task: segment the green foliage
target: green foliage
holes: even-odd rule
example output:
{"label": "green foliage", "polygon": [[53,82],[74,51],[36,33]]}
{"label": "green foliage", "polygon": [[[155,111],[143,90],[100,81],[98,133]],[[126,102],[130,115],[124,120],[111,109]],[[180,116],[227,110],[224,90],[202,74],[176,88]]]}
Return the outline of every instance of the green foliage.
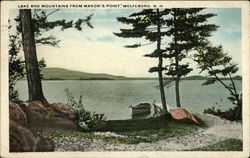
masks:
{"label": "green foliage", "polygon": [[142,142],[151,142],[169,138],[172,137],[177,137],[191,133],[198,129],[198,127],[194,125],[182,123],[171,118],[171,117],[160,116],[158,117],[150,118],[146,119],[132,120],[114,120],[106,121],[106,123],[102,129],[99,131],[109,131],[114,132],[118,134],[126,136],[125,138],[117,138],[113,141],[115,142],[128,143],[136,144]]}
{"label": "green foliage", "polygon": [[170,17],[167,21],[168,33],[167,33],[171,40],[166,48],[167,52],[165,53],[167,54],[166,58],[170,59],[171,64],[166,66],[167,71],[166,75],[179,80],[183,76],[185,76],[192,71],[192,68],[189,68],[189,64],[187,62],[186,64],[181,61],[186,58],[187,58],[188,52],[201,45],[203,40],[206,40],[207,37],[211,36],[212,31],[216,30],[217,26],[213,24],[207,24],[207,19],[216,15],[214,14],[206,14],[202,13],[204,8],[174,8],[170,10]]}
{"label": "green foliage", "polygon": [[25,76],[25,68],[24,61],[20,58],[22,57],[18,57],[18,53],[20,50],[21,43],[18,41],[18,36],[13,35],[9,35],[9,72],[9,98],[11,101],[19,103],[20,101],[18,97],[18,91],[14,89],[14,87],[17,81]]}
{"label": "green foliage", "polygon": [[210,114],[221,117],[222,118],[232,121],[236,120],[235,119],[235,114],[237,111],[238,110],[237,107],[231,108],[230,109],[226,111],[222,111],[219,109],[215,109],[215,107],[210,108],[204,109],[203,113],[206,114]]}
{"label": "green foliage", "polygon": [[[54,29],[56,27],[61,27],[61,31],[70,28],[75,28],[80,31],[82,30],[82,25],[86,24],[90,27],[93,28],[93,27],[90,23],[91,18],[93,14],[90,15],[85,18],[79,19],[75,22],[71,21],[66,21],[65,19],[61,20],[52,21],[48,21],[48,17],[52,14],[60,10],[58,9],[57,9],[49,13],[46,13],[49,11],[38,9],[34,9],[33,12],[32,16],[33,26],[36,43],[37,46],[41,45],[49,45],[54,47],[58,45],[60,41],[56,37],[51,35],[47,36],[43,36],[45,35],[47,31]],[[19,16],[14,19],[17,23],[16,28],[16,34],[14,35],[9,35],[10,42],[9,47],[9,99],[15,102],[21,102],[18,98],[18,91],[14,89],[14,87],[17,81],[25,77],[25,62],[20,58],[18,53],[20,52],[21,46],[22,41],[21,40],[20,34],[22,29],[21,26],[21,20]],[[46,60],[42,59],[38,62],[39,66],[39,70],[41,75],[41,77],[43,77],[41,73],[42,69],[46,66],[45,61]],[[12,26],[9,25],[9,29],[13,29]]]}
{"label": "green foliage", "polygon": [[236,139],[227,139],[222,141],[221,141],[212,145],[207,146],[191,150],[194,151],[243,151],[243,144],[242,140]]}
{"label": "green foliage", "polygon": [[[203,47],[198,47],[198,53],[194,55],[195,59],[195,60],[198,64],[198,65],[201,70],[202,73],[204,71],[208,72],[209,76],[213,76],[213,79],[208,80],[202,85],[207,85],[215,83],[216,80],[220,83],[229,91],[230,95],[228,98],[231,102],[235,104],[236,102],[236,107],[232,110],[228,110],[231,115],[233,112],[234,120],[241,120],[242,118],[242,98],[238,92],[237,91],[234,80],[235,79],[231,76],[234,74],[238,71],[237,65],[232,63],[232,58],[225,53],[224,53],[221,45],[219,46],[213,46],[208,42],[206,42]],[[226,76],[230,79],[230,83],[227,84],[222,78],[221,76]]]}
{"label": "green foliage", "polygon": [[39,72],[42,79],[43,78],[43,74],[41,73],[43,69],[47,66],[45,60],[44,59],[40,59],[42,60],[38,61],[39,68]]}
{"label": "green foliage", "polygon": [[[166,75],[169,76],[179,84],[179,79],[183,76],[185,76],[193,70],[190,68],[188,63],[183,63],[183,59],[187,58],[188,52],[199,46],[203,44],[202,41],[211,35],[211,33],[217,29],[217,26],[213,24],[207,24],[207,19],[216,15],[214,14],[205,14],[201,12],[203,8],[175,8],[171,9],[145,9],[139,12],[129,15],[129,17],[118,17],[117,20],[122,23],[133,26],[129,29],[120,29],[121,33],[114,33],[116,36],[126,38],[144,38],[152,43],[157,42],[157,48],[152,53],[144,55],[146,57],[159,58],[159,63],[158,67],[153,67],[149,69],[149,72],[159,72],[166,71]],[[166,36],[170,37],[171,41],[167,45],[166,49],[161,49],[161,39]],[[162,58],[168,58],[171,64],[164,67],[162,67]],[[140,44],[127,45],[126,48],[136,48],[144,45],[140,43]]]}
{"label": "green foliage", "polygon": [[[49,11],[42,9],[34,9],[33,11],[32,9],[32,14],[33,26],[36,43],[38,45],[42,44],[43,45],[47,45],[55,47],[59,45],[60,40],[59,40],[54,36],[52,35],[44,36],[45,33],[49,31],[55,29],[53,28],[60,27],[61,29],[61,31],[63,31],[70,28],[74,28],[79,31],[83,30],[82,29],[82,26],[86,24],[88,27],[93,28],[93,27],[90,22],[91,18],[92,18],[93,14],[83,18],[79,18],[78,20],[74,21],[72,20],[68,21],[64,19],[59,20],[51,21],[48,20],[48,17],[57,12],[61,10],[57,9],[54,10],[49,12]],[[14,20],[17,22],[17,26],[16,28],[18,32],[21,32],[21,20],[19,16]]]}
{"label": "green foliage", "polygon": [[[153,72],[158,72],[159,70],[159,68],[157,67],[151,67],[148,72],[152,73]],[[163,67],[161,67],[160,71],[163,71],[167,69]]]}
{"label": "green foliage", "polygon": [[170,118],[162,117],[163,116],[159,117],[145,119],[133,120],[111,120],[107,121],[98,131],[105,131],[114,132],[123,137],[110,136],[96,135],[90,132],[77,132],[57,133],[59,132],[53,133],[44,133],[42,134],[51,137],[75,137],[82,138],[97,139],[102,140],[108,142],[117,143],[136,144],[144,142],[152,142],[166,139],[172,137],[178,137],[189,134],[198,130],[198,127],[194,125],[181,123],[177,121]]}
{"label": "green foliage", "polygon": [[[235,101],[239,102],[239,98],[232,75],[236,73],[238,69],[236,64],[232,64],[232,58],[226,53],[224,53],[221,45],[216,47],[213,46],[209,43],[205,44],[207,45],[198,48],[198,53],[194,54],[195,59],[194,59],[198,64],[198,65],[201,70],[202,73],[204,71],[208,72],[209,76],[213,77],[213,78],[206,81],[203,85],[207,85],[212,84],[216,81],[220,82],[230,93],[230,97],[228,98],[231,102]],[[228,85],[224,80],[223,81],[221,76],[226,76],[230,79],[230,83]],[[237,106],[241,106],[243,105],[239,105]]]}
{"label": "green foliage", "polygon": [[[133,13],[127,17],[118,17],[117,20],[122,23],[129,25],[133,26],[132,27],[131,29],[120,29],[121,33],[114,33],[116,36],[124,38],[144,38],[152,43],[157,42],[157,38],[158,36],[162,37],[166,35],[166,31],[164,31],[163,26],[166,21],[165,20],[164,16],[168,14],[169,10],[170,9],[167,9],[159,10],[159,14],[157,13],[157,9],[143,9],[142,11],[135,13]],[[153,57],[158,58],[160,53],[161,54],[166,50],[156,49],[153,53],[144,55],[147,57]],[[124,47],[129,48],[135,48],[143,46],[149,44],[145,44],[137,43],[138,44],[127,45]],[[149,72],[154,72],[159,71],[154,68],[150,68]],[[159,21],[160,27],[160,32],[157,32],[157,25]],[[162,70],[164,69],[163,67]]]}
{"label": "green foliage", "polygon": [[103,127],[103,126],[105,122],[106,118],[104,115],[105,114],[100,114],[92,113],[84,109],[84,106],[82,100],[82,96],[80,95],[78,102],[73,95],[73,93],[69,91],[70,90],[66,88],[65,91],[68,99],[68,103],[67,104],[73,107],[77,119],[77,123],[81,126],[81,125],[84,121],[85,124],[87,124],[87,129],[85,128],[84,130],[97,130]]}
{"label": "green foliage", "polygon": [[[167,27],[167,34],[171,39],[166,48],[166,54],[165,58],[169,59],[170,64],[166,66],[166,75],[171,77],[175,81],[176,91],[176,106],[179,107],[181,106],[180,100],[179,87],[179,82],[181,77],[185,76],[190,73],[193,69],[189,67],[189,63],[185,63],[183,59],[185,59],[188,57],[188,53],[194,49],[202,44],[202,41],[206,40],[207,37],[211,36],[212,31],[216,30],[217,26],[213,24],[207,24],[207,19],[216,15],[214,14],[206,14],[202,13],[203,8],[173,8],[169,10],[169,17],[166,21]],[[166,86],[166,81],[165,84]]]}
{"label": "green foliage", "polygon": [[[18,92],[14,87],[16,84],[18,80],[23,79],[26,75],[25,67],[25,63],[22,58],[18,56],[18,54],[21,48],[21,43],[19,37],[16,35],[9,35],[9,75],[9,99],[14,102],[19,103],[21,102],[18,97]],[[43,58],[39,62],[38,61],[40,73],[45,66],[46,68],[46,64]]]}
{"label": "green foliage", "polygon": [[221,45],[219,46],[214,47],[209,43],[206,44],[208,45],[201,47],[198,48],[198,53],[194,55],[195,59],[195,60],[198,64],[198,65],[202,72],[206,70],[209,74],[211,76],[217,75],[221,75],[225,76],[231,73],[233,74],[237,72],[238,69],[237,69],[236,65],[232,64],[231,63],[232,58],[226,53],[223,52],[223,49]]}
{"label": "green foliage", "polygon": [[[116,36],[126,38],[143,38],[150,42],[150,44],[152,44],[156,42],[156,48],[151,54],[147,54],[144,56],[148,57],[152,57],[160,59],[159,60],[157,68],[155,67],[149,69],[149,72],[158,72],[159,86],[160,87],[161,99],[164,113],[168,113],[166,105],[165,93],[164,92],[163,82],[162,71],[165,69],[162,67],[163,59],[162,55],[163,57],[164,50],[161,49],[161,41],[163,36],[167,35],[166,32],[163,27],[165,25],[166,21],[164,17],[168,14],[169,10],[170,9],[161,9],[158,8],[154,9],[143,9],[142,11],[135,13],[130,14],[128,17],[118,17],[117,20],[122,23],[133,26],[129,29],[120,29],[121,33],[114,33]],[[141,44],[128,45],[124,47],[131,48],[136,48],[142,46],[149,45],[147,44],[143,44],[139,43]]]}
{"label": "green foliage", "polygon": [[136,48],[142,46],[141,44],[135,44],[133,45],[126,45],[123,47],[128,48]]}
{"label": "green foliage", "polygon": [[167,50],[160,49],[158,50],[156,50],[149,54],[146,54],[144,55],[145,57],[158,58],[159,56],[160,53],[162,57],[167,58],[168,56],[169,55],[163,53]]}

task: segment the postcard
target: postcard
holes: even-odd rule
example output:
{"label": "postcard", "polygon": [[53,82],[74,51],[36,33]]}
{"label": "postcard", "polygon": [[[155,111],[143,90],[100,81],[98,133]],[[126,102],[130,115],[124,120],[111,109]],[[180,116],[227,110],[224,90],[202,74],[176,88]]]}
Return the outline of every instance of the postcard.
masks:
{"label": "postcard", "polygon": [[1,129],[1,157],[132,157],[140,158],[159,157],[231,157],[244,158],[250,156],[249,145],[249,91],[250,87],[249,68],[250,52],[249,41],[249,3],[245,1],[129,1],[2,1],[1,6]]}

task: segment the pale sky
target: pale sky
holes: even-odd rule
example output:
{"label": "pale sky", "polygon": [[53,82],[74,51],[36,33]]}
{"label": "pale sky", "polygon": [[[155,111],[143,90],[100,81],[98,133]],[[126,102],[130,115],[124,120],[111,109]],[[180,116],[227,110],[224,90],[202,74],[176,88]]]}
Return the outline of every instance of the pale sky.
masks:
{"label": "pale sky", "polygon": [[[82,31],[78,31],[74,29],[69,29],[61,32],[60,29],[56,29],[47,33],[54,35],[61,40],[60,44],[60,48],[56,48],[48,46],[41,46],[37,47],[38,59],[44,58],[48,67],[57,67],[92,73],[104,73],[132,77],[156,77],[158,73],[148,73],[149,68],[157,65],[157,59],[143,57],[144,54],[152,53],[156,46],[155,44],[138,48],[124,48],[124,45],[139,43],[148,43],[144,40],[138,39],[132,39],[116,37],[112,32],[119,32],[120,27],[121,28],[129,27],[116,21],[116,17],[127,16],[136,11],[136,13],[140,9],[62,9],[49,17],[49,20],[56,20],[64,18],[68,20],[82,18],[90,14],[94,14],[91,22],[94,27],[93,29],[84,26]],[[218,8],[214,9],[206,9],[206,12],[210,12],[218,15],[209,20],[209,23],[213,23],[219,26],[218,30],[216,31],[210,39],[216,45],[221,44],[226,52],[233,57],[233,61],[238,64],[240,70],[238,74],[241,74],[241,69],[242,65],[241,60],[241,9],[233,8]],[[188,75],[198,75],[199,71],[196,68],[196,64],[189,60],[191,67],[195,69]],[[10,20],[16,15],[16,10],[10,13]],[[168,65],[168,62],[163,63]],[[48,10],[49,12],[53,10]]]}

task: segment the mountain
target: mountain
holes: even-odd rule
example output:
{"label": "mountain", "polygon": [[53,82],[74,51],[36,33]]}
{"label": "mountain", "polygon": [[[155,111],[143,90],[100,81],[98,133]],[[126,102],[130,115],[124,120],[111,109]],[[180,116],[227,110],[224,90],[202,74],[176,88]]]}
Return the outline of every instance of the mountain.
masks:
{"label": "mountain", "polygon": [[44,68],[42,71],[44,81],[45,80],[123,80],[128,79],[128,78],[121,76],[116,76],[107,74],[99,73],[88,73],[76,71],[69,70],[61,68]]}
{"label": "mountain", "polygon": [[[134,77],[135,78],[130,77],[118,76],[101,73],[88,73],[77,71],[69,70],[61,68],[44,68],[42,71],[44,81],[45,80],[158,80],[158,78]],[[201,76],[195,75],[197,76],[192,76],[181,78],[181,80],[206,80],[209,78],[207,77]],[[236,76],[232,78],[235,80],[240,80],[243,78],[240,76]],[[223,78],[221,79],[227,80],[230,78]]]}

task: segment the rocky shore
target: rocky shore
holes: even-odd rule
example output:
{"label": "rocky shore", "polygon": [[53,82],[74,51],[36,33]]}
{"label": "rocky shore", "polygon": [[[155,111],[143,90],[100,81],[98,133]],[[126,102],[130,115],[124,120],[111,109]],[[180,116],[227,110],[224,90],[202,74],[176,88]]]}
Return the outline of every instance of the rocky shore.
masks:
{"label": "rocky shore", "polygon": [[37,151],[39,152],[54,151],[54,143],[51,139],[43,137],[36,132],[39,131],[41,132],[46,131],[64,131],[62,132],[71,131],[80,131],[80,127],[76,122],[74,113],[72,109],[68,105],[62,104],[57,104],[55,103],[48,106],[43,105],[40,101],[26,102],[22,104],[18,104],[10,101],[9,104],[9,120],[10,118],[9,130],[10,152],[31,152]]}
{"label": "rocky shore", "polygon": [[[207,124],[208,128],[201,128],[195,132],[191,134],[179,137],[180,138],[170,138],[162,140],[155,142],[148,143],[130,144],[112,143],[99,140],[93,140],[84,138],[72,137],[57,137],[53,138],[55,146],[55,151],[173,151],[188,150],[197,148],[217,143],[218,142],[229,138],[240,139],[242,140],[243,136],[242,124],[239,122],[233,122],[226,120],[220,118],[209,114],[194,114],[197,116],[203,121]],[[97,135],[104,135],[114,137],[124,137],[121,135],[117,135],[116,133],[108,132],[98,132]]]}

